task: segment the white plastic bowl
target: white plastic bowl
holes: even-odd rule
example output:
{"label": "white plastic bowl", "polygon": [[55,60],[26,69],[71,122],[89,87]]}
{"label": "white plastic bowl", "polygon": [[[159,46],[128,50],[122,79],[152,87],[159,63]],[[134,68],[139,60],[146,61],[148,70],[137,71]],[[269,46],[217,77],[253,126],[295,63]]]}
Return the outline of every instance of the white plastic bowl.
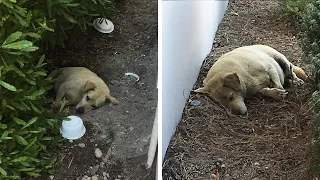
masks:
{"label": "white plastic bowl", "polygon": [[64,138],[66,138],[70,140],[78,139],[82,137],[85,133],[86,130],[84,125],[82,119],[77,116],[69,116],[66,118],[72,119],[70,120],[63,120],[62,125],[60,131],[60,132]]}
{"label": "white plastic bowl", "polygon": [[114,26],[112,22],[110,20],[103,18],[98,18],[94,20],[93,24],[95,28],[96,29],[100,32],[105,33],[110,33],[114,30]]}

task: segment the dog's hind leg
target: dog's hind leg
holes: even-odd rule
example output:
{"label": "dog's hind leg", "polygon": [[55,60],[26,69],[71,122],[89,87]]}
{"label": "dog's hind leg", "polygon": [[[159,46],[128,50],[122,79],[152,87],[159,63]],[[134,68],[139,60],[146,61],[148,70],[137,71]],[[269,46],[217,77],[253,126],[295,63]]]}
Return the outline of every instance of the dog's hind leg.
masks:
{"label": "dog's hind leg", "polygon": [[281,78],[280,76],[275,68],[270,68],[269,72],[269,76],[271,81],[272,86],[275,88],[280,89],[284,89],[282,85],[284,80],[282,76]]}
{"label": "dog's hind leg", "polygon": [[289,93],[285,91],[287,90],[275,88],[262,88],[264,89],[260,90],[260,94],[261,92],[262,94],[263,95],[274,98],[274,99],[278,99],[278,100],[283,98],[287,96],[286,95]]}
{"label": "dog's hind leg", "polygon": [[[304,74],[305,76],[301,75],[304,77],[306,77],[306,76],[303,70],[300,68],[296,66],[295,66],[290,62],[287,59],[283,54],[279,53],[273,57],[274,59],[279,65],[283,71],[284,75],[284,77],[287,81],[287,79],[291,79],[295,85],[300,85],[304,84],[304,81],[298,77],[297,78],[296,72],[300,74]],[[300,73],[301,72],[303,73]]]}
{"label": "dog's hind leg", "polygon": [[[59,88],[57,92],[56,98],[53,104],[53,107],[59,107],[61,104],[61,102],[64,96],[65,98],[66,94],[66,90],[67,91],[63,83]],[[70,105],[71,103],[67,98],[65,104],[66,105]]]}

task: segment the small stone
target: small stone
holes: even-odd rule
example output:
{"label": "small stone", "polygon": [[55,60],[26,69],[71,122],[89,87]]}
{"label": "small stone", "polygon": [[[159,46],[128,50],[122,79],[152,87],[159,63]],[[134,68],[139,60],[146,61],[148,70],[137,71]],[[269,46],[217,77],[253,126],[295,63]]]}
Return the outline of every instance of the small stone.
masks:
{"label": "small stone", "polygon": [[83,143],[79,143],[78,146],[82,148],[86,147],[85,146],[85,144]]}
{"label": "small stone", "polygon": [[110,177],[109,173],[107,173],[106,176],[108,179]]}
{"label": "small stone", "polygon": [[106,177],[107,175],[107,173],[105,172],[103,172],[103,176]]}
{"label": "small stone", "polygon": [[92,176],[92,180],[98,180],[98,176],[97,175],[93,175],[95,176]]}
{"label": "small stone", "polygon": [[48,177],[52,180],[55,178],[53,177],[55,176],[51,175]]}
{"label": "small stone", "polygon": [[103,180],[108,180],[108,178],[107,177],[103,177]]}
{"label": "small stone", "polygon": [[81,180],[88,180],[89,177],[86,175],[82,177]]}
{"label": "small stone", "polygon": [[130,131],[134,130],[134,127],[130,127],[129,129]]}
{"label": "small stone", "polygon": [[97,158],[101,158],[103,154],[102,155],[102,151],[98,148],[96,148],[95,151],[95,155]]}
{"label": "small stone", "polygon": [[89,169],[92,169],[90,171],[90,175],[92,175],[92,176],[96,174],[96,172],[100,169],[98,168],[101,166],[97,165],[95,166]]}

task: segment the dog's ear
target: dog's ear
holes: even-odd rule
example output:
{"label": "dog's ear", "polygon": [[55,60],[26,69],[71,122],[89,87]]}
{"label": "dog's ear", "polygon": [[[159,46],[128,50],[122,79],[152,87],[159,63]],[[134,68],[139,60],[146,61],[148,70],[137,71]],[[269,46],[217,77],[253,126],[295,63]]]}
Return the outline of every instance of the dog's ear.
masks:
{"label": "dog's ear", "polygon": [[85,85],[84,84],[83,92],[85,92],[89,90],[92,90],[96,88],[96,85],[92,82],[91,81],[87,81]]}
{"label": "dog's ear", "polygon": [[233,74],[228,74],[223,80],[223,85],[231,88],[235,90],[241,90],[241,87],[240,80],[237,74],[235,73],[231,73]]}

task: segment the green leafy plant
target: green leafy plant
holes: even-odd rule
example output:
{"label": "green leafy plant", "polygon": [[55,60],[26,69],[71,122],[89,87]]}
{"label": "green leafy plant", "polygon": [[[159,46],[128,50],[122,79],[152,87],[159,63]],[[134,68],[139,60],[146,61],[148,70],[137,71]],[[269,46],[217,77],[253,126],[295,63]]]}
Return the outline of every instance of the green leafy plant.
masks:
{"label": "green leafy plant", "polygon": [[64,42],[72,32],[79,31],[85,31],[95,17],[102,16],[106,16],[113,11],[113,6],[112,2],[105,0],[49,0],[45,1],[35,0],[0,0],[0,179],[19,179],[25,176],[38,176],[40,172],[46,172],[53,173],[52,168],[57,160],[53,150],[59,146],[59,142],[63,140],[59,132],[59,127],[63,118],[53,113],[49,107],[53,100],[47,96],[48,90],[52,89],[52,84],[53,80],[47,76],[47,63],[44,54],[49,47],[53,48],[57,45],[62,46]]}
{"label": "green leafy plant", "polygon": [[44,36],[44,42],[46,47],[54,47],[57,45],[64,46],[64,42],[70,34],[70,30],[74,30],[87,31],[88,25],[91,26],[94,18],[101,16],[106,17],[115,12],[112,1],[106,0],[57,0],[39,1],[39,0],[32,4],[32,9],[40,9],[44,15],[48,19],[47,24],[50,27],[54,29],[54,32],[50,31],[47,31]]}
{"label": "green leafy plant", "polygon": [[[320,33],[319,35],[320,29],[320,0],[310,0],[310,2],[305,9],[305,13],[302,17],[302,32],[305,50],[308,54],[309,59],[311,59],[315,67],[316,72],[315,75],[315,83],[319,84],[320,74]],[[315,114],[315,120],[314,124],[315,128],[315,136],[313,142],[313,159],[312,166],[310,167],[313,172],[319,172],[320,168],[320,129],[320,94],[316,91],[313,96],[315,104],[314,110]]]}
{"label": "green leafy plant", "polygon": [[291,17],[294,17],[294,19],[301,19],[305,12],[305,10],[309,2],[309,0],[283,0],[282,2],[282,6],[287,15]]}
{"label": "green leafy plant", "polygon": [[62,139],[57,130],[61,121],[50,109],[44,108],[51,100],[45,96],[48,89],[50,89],[52,81],[50,78],[46,78],[46,72],[43,68],[44,64],[44,56],[37,60],[28,54],[39,49],[31,41],[25,40],[22,32],[17,31],[6,38],[0,47],[0,56],[1,60],[0,71],[0,97],[1,101],[0,108],[0,179],[18,179],[23,175],[37,176],[42,171],[51,169],[57,157],[50,156],[50,149],[55,147],[60,140]]}
{"label": "green leafy plant", "polygon": [[302,27],[304,42],[306,46],[305,50],[309,55],[310,58],[314,64],[316,68],[316,78],[317,82],[319,80],[320,66],[320,33],[319,35],[320,29],[320,15],[319,17],[320,9],[320,1],[318,1],[312,0],[306,9],[305,15],[303,16]]}

